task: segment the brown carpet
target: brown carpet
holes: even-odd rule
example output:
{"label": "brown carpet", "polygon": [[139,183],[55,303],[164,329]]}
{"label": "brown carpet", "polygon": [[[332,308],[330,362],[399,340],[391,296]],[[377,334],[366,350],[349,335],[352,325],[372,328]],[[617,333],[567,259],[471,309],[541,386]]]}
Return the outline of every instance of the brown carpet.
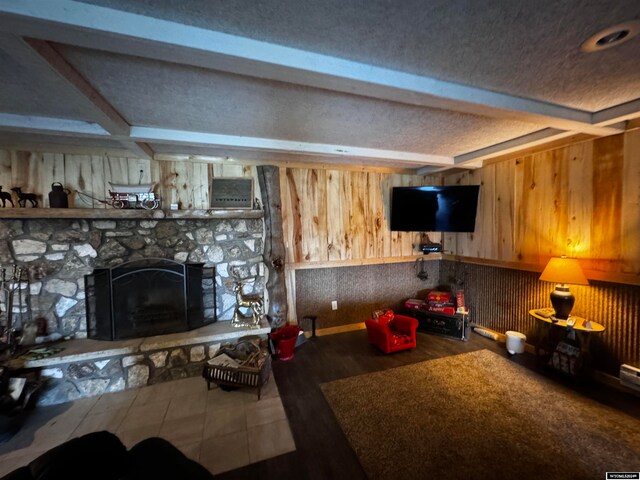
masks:
{"label": "brown carpet", "polygon": [[438,478],[481,479],[496,478],[603,479],[607,471],[640,472],[640,421],[588,399],[556,383],[487,350],[482,350],[330,382],[321,387],[337,419],[370,479]]}

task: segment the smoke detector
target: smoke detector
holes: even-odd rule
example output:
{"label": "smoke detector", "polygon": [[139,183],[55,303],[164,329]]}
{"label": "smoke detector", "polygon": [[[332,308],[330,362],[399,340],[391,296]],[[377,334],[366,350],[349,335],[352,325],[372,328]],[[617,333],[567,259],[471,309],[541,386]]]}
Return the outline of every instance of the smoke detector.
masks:
{"label": "smoke detector", "polygon": [[618,24],[600,31],[590,37],[582,43],[580,49],[584,52],[595,52],[617,46],[631,39],[640,32],[640,21],[635,20]]}

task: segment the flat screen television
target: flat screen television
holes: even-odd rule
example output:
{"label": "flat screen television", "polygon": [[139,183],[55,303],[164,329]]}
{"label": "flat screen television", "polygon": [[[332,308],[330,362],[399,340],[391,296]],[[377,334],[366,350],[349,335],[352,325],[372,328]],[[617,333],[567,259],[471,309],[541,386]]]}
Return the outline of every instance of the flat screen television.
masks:
{"label": "flat screen television", "polygon": [[463,186],[431,186],[409,187],[394,187],[392,191],[391,204],[391,231],[436,232],[474,232],[479,191],[480,185],[465,185]]}

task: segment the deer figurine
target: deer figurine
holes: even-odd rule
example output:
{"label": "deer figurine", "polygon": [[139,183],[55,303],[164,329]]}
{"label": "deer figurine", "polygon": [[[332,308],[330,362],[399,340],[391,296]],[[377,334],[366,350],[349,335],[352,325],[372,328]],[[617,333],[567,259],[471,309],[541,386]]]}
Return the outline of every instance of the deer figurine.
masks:
{"label": "deer figurine", "polygon": [[23,193],[20,187],[15,187],[11,189],[11,190],[17,193],[18,199],[18,203],[20,207],[26,207],[26,202],[29,201],[32,207],[37,207],[37,195],[33,193]]}
{"label": "deer figurine", "polygon": [[2,186],[0,186],[0,199],[2,202],[2,208],[6,207],[6,201],[8,200],[11,204],[12,207],[15,207],[14,203],[12,199],[12,195],[8,192],[2,190]]}
{"label": "deer figurine", "polygon": [[[261,294],[245,294],[243,291],[246,279],[240,279],[237,273],[233,267],[231,270],[233,278],[235,279],[232,288],[236,298],[236,303],[232,319],[232,326],[258,326],[263,312],[263,300]],[[241,313],[240,308],[249,308],[252,314],[250,319]]]}

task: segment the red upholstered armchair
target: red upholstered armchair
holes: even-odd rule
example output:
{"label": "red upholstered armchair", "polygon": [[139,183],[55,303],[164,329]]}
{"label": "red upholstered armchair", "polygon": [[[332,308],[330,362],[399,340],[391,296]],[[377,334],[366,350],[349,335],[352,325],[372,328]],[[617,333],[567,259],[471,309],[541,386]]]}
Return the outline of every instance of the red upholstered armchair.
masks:
{"label": "red upholstered armchair", "polygon": [[416,330],[418,326],[418,321],[413,318],[401,315],[395,315],[389,311],[390,313],[379,315],[378,318],[371,318],[365,321],[365,323],[370,343],[385,353],[389,353],[416,347]]}

